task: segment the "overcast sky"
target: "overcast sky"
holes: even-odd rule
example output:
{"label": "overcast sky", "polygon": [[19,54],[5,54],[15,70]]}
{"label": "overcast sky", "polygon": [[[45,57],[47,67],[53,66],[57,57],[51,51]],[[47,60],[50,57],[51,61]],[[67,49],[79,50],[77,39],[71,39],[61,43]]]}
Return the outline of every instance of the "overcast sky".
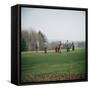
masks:
{"label": "overcast sky", "polygon": [[29,32],[30,28],[32,28],[38,32],[39,30],[46,35],[47,39],[50,41],[66,40],[75,41],[85,41],[85,11],[80,11],[64,10],[50,9],[46,9],[30,8],[24,8],[24,6],[21,10],[21,29],[24,30],[28,30]]}

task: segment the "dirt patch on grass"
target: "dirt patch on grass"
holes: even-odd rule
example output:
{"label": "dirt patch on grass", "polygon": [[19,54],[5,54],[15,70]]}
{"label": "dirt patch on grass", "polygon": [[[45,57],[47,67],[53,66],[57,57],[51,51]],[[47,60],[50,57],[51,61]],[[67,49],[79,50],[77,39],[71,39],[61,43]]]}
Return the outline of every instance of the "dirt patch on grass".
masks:
{"label": "dirt patch on grass", "polygon": [[66,74],[64,73],[60,74],[56,73],[55,74],[45,73],[34,75],[36,74],[32,74],[26,73],[28,74],[24,74],[21,79],[23,83],[24,82],[34,82],[47,81],[51,81],[64,80],[75,80],[84,79],[85,78],[85,74],[76,74],[70,73]]}

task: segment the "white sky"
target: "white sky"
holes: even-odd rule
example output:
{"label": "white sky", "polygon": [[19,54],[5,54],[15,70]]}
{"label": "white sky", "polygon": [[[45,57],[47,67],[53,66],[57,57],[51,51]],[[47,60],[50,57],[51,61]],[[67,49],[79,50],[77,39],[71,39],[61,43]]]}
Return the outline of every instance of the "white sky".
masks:
{"label": "white sky", "polygon": [[30,30],[30,28],[32,28],[36,30],[38,32],[39,30],[46,35],[47,39],[50,41],[66,40],[75,41],[85,41],[85,11],[79,11],[69,10],[65,10],[49,9],[29,8],[24,8],[24,6],[21,10],[21,29],[24,30]]}

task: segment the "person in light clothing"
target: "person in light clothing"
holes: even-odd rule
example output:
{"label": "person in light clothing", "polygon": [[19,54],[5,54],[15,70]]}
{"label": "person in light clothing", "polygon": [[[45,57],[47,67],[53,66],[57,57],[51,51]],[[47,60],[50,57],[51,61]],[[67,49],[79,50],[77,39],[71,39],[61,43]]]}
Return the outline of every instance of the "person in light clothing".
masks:
{"label": "person in light clothing", "polygon": [[44,42],[44,52],[47,53],[47,42]]}
{"label": "person in light clothing", "polygon": [[39,51],[39,41],[37,41],[36,44],[36,51]]}
{"label": "person in light clothing", "polygon": [[66,46],[67,52],[71,51],[70,50],[70,46],[68,41],[67,39]]}

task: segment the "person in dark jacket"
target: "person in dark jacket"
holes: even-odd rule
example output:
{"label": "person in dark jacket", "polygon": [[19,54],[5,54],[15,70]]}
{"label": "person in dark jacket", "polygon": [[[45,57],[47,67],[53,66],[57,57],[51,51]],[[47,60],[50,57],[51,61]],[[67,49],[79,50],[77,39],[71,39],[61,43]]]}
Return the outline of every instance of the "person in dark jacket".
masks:
{"label": "person in dark jacket", "polygon": [[75,49],[75,46],[73,42],[72,43],[71,47],[72,45],[72,51],[76,50]]}
{"label": "person in dark jacket", "polygon": [[57,45],[55,48],[55,52],[57,52]]}
{"label": "person in dark jacket", "polygon": [[61,44],[62,46],[61,40],[58,45],[58,50],[57,48],[58,52],[62,53],[61,52]]}

